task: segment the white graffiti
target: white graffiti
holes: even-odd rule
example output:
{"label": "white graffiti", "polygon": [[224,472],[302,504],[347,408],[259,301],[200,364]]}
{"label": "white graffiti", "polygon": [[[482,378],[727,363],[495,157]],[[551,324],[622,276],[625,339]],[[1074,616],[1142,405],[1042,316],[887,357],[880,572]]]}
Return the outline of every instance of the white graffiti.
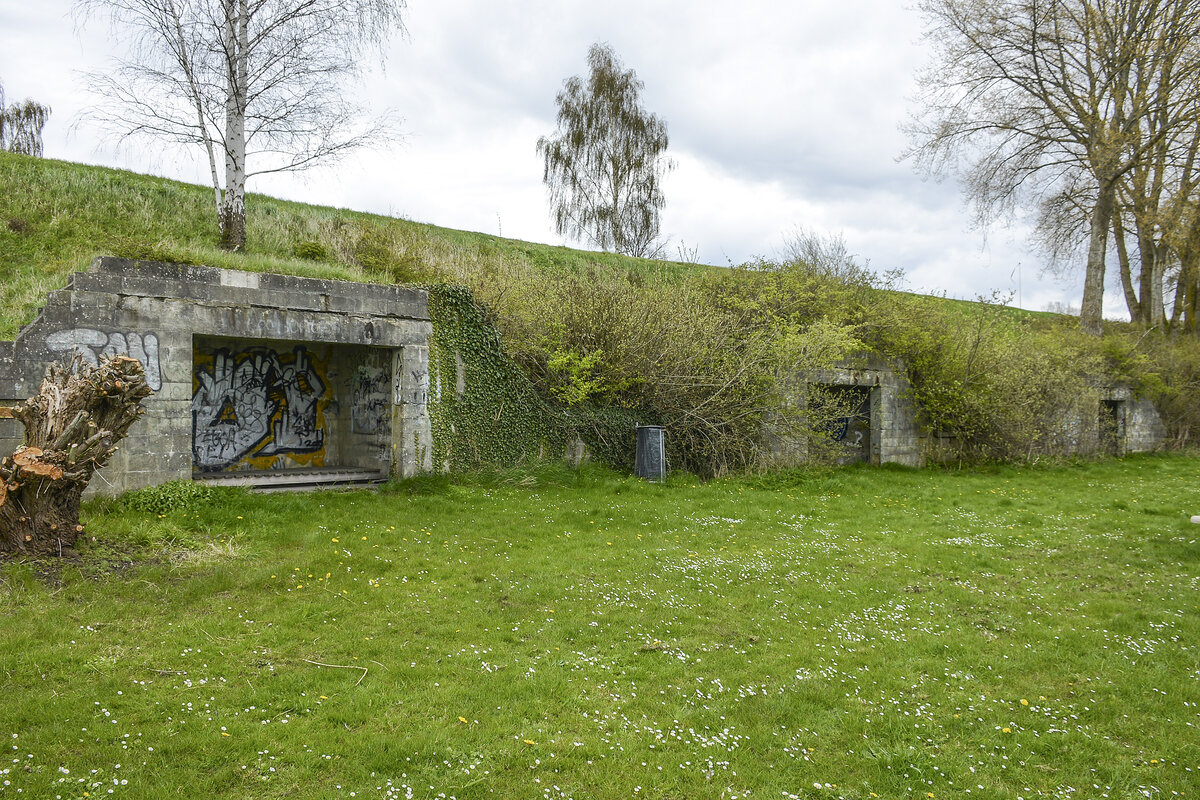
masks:
{"label": "white graffiti", "polygon": [[324,448],[324,432],[317,420],[317,405],[325,390],[325,384],[314,370],[304,347],[296,346],[291,363],[284,363],[276,351],[265,348],[255,348],[236,354],[222,348],[214,353],[212,371],[197,369],[196,380],[199,385],[193,397],[193,453],[198,466],[206,471],[231,466],[245,456],[268,456],[316,452]]}
{"label": "white graffiti", "polygon": [[139,334],[132,332],[125,333],[119,332],[105,333],[99,330],[86,328],[73,328],[52,333],[46,337],[46,347],[53,352],[77,352],[85,362],[94,367],[98,365],[100,356],[110,356],[119,355],[133,358],[140,362],[145,372],[147,383],[154,392],[160,390],[162,385],[159,356],[159,341],[154,333]]}

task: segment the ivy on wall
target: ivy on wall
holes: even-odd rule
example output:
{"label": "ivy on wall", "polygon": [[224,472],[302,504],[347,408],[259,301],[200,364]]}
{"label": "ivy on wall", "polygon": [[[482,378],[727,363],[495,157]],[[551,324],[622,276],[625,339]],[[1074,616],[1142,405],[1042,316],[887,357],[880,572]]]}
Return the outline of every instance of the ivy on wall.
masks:
{"label": "ivy on wall", "polygon": [[543,397],[503,346],[501,335],[467,287],[439,284],[428,287],[430,315],[434,330],[430,348],[430,386],[429,409],[432,424],[434,464],[457,472],[483,467],[509,466],[539,460],[561,460],[576,439],[585,443],[589,457],[618,469],[633,469],[636,422],[647,417],[623,408],[579,406],[565,408]]}
{"label": "ivy on wall", "polygon": [[541,458],[561,456],[565,443],[562,433],[554,423],[548,406],[503,348],[499,332],[489,323],[468,288],[440,283],[429,288],[429,308],[434,331],[430,349],[430,386],[429,409],[433,430],[434,464],[458,471],[487,466],[511,465]]}

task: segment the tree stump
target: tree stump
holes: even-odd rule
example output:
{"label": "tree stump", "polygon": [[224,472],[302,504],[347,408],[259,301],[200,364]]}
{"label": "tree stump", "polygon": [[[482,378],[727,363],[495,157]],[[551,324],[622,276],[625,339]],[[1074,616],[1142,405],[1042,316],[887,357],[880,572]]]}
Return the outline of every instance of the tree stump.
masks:
{"label": "tree stump", "polygon": [[106,464],[133,423],[145,412],[141,401],[153,392],[147,384],[142,366],[137,360],[123,356],[102,357],[98,367],[88,366],[77,357],[70,364],[52,363],[47,370],[38,395],[12,409],[12,417],[21,421],[25,429],[25,444],[0,462],[0,551],[36,555],[62,555],[72,548],[83,529],[79,522],[80,498],[95,472]]}

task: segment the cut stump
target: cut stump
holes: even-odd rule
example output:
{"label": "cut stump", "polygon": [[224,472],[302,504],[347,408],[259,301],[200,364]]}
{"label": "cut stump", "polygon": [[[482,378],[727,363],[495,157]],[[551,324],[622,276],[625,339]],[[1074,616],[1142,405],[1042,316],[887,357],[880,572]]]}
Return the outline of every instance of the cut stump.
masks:
{"label": "cut stump", "polygon": [[152,393],[146,382],[141,364],[131,357],[103,357],[95,368],[76,358],[69,364],[50,364],[38,395],[11,410],[11,417],[20,421],[25,429],[25,444],[0,462],[0,551],[41,555],[61,555],[72,547],[84,528],[79,521],[80,498],[95,472],[107,463],[132,424],[145,412],[141,401]]}

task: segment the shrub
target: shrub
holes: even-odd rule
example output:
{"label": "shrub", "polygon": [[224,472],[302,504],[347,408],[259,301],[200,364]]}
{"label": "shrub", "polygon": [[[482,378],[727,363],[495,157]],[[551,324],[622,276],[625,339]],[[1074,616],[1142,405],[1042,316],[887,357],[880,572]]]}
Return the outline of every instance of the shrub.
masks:
{"label": "shrub", "polygon": [[319,241],[308,240],[297,243],[294,248],[294,253],[297,257],[310,260],[326,261],[330,259],[330,254],[327,247]]}
{"label": "shrub", "polygon": [[1102,381],[1099,361],[1074,327],[1057,326],[1040,330],[1010,314],[1002,303],[981,301],[964,308],[926,297],[893,295],[878,307],[880,325],[873,330],[872,342],[881,352],[902,362],[927,433],[936,435],[946,449],[940,456],[963,461],[1022,461],[1072,450],[1079,442],[1079,426],[1072,421],[1083,419],[1098,396],[1097,381]]}

